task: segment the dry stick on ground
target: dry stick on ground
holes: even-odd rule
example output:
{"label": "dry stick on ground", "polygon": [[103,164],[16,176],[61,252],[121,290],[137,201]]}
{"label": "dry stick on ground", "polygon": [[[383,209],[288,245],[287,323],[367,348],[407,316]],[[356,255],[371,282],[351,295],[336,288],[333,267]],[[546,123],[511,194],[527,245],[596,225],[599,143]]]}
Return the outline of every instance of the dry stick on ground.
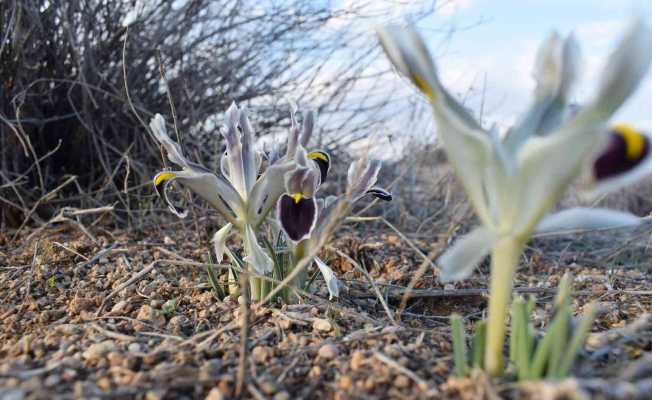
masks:
{"label": "dry stick on ground", "polygon": [[239,276],[240,280],[240,289],[242,293],[241,298],[241,307],[240,324],[241,328],[239,361],[238,366],[236,379],[235,396],[240,398],[246,385],[247,377],[248,338],[249,336],[249,313],[250,301],[249,278],[248,269],[246,266],[241,269]]}
{"label": "dry stick on ground", "polygon": [[[486,288],[450,289],[413,289],[396,287],[394,288],[385,289],[385,295],[390,298],[395,299],[403,298],[408,291],[411,298],[426,298],[449,297],[487,296],[490,291]],[[625,294],[639,296],[652,296],[652,290],[637,290],[615,289],[598,293],[601,295],[608,295]],[[554,288],[534,288],[523,287],[514,289],[514,293],[525,294],[552,294],[557,293],[558,289]],[[579,290],[571,292],[574,295],[582,296],[587,295],[594,295],[595,293],[590,290]],[[375,298],[375,295],[362,293],[357,298]]]}
{"label": "dry stick on ground", "polygon": [[333,247],[329,246],[329,249],[335,252],[340,256],[348,260],[358,271],[364,275],[368,282],[372,287],[374,292],[381,303],[390,321],[393,325],[397,325],[392,312],[378,288],[374,282],[373,279],[365,269],[361,267],[358,263],[349,256],[341,251]]}
{"label": "dry stick on ground", "polygon": [[410,294],[416,284],[426,271],[428,267],[436,268],[433,261],[440,252],[440,250],[431,251],[427,256],[408,238],[397,228],[383,217],[352,217],[346,219],[356,221],[380,221],[387,225],[391,229],[404,241],[424,260],[411,280],[405,292],[397,311],[399,320],[401,314],[405,308],[410,297]]}
{"label": "dry stick on ground", "polygon": [[427,382],[422,379],[413,372],[398,363],[389,357],[382,353],[374,350],[373,356],[380,361],[384,363],[388,366],[397,370],[397,371],[413,380],[426,397],[435,397],[439,394],[436,388],[430,388]]}
{"label": "dry stick on ground", "polygon": [[[366,323],[378,325],[379,321],[365,315],[355,312],[348,308],[339,305],[326,299],[320,297],[294,287],[290,287],[291,290],[298,295],[308,298],[316,302],[327,305],[334,310],[345,315],[350,316]],[[164,260],[156,260],[159,262],[164,262],[174,265],[178,265],[190,267],[205,267],[209,266],[223,270],[227,270],[235,267],[218,264],[205,263],[190,261],[183,261],[166,259]],[[251,272],[248,273],[251,278],[258,278],[269,281],[276,285],[282,284],[282,282],[271,277]],[[261,302],[255,306],[261,306],[265,303]]]}
{"label": "dry stick on ground", "polygon": [[[157,264],[164,263],[168,263],[186,266],[202,266],[209,265],[217,269],[228,270],[230,267],[226,265],[212,264],[197,263],[186,261],[187,262],[182,262],[166,259],[160,259],[154,261],[140,271],[138,272],[125,282],[111,292],[102,302],[96,314],[98,318],[109,300],[113,298],[116,294],[133,284],[137,282],[145,276],[155,268]],[[159,248],[160,251],[165,249]],[[166,252],[171,253],[167,249]]]}
{"label": "dry stick on ground", "polygon": [[[86,261],[79,264],[77,265],[80,267],[85,267],[91,265],[96,262],[100,259],[105,255],[111,252],[117,245],[117,243],[114,243],[109,246],[101,250],[95,255],[90,259],[86,259]],[[127,249],[124,250],[127,251]]]}
{"label": "dry stick on ground", "polygon": [[51,191],[41,196],[35,203],[32,207],[27,215],[26,215],[24,220],[20,226],[16,231],[12,239],[12,240],[16,240],[21,230],[22,230],[36,210],[41,203],[51,198],[57,193],[69,184],[73,182],[76,178],[76,176],[71,176],[63,183]]}
{"label": "dry stick on ground", "polygon": [[100,243],[86,228],[83,224],[76,220],[70,218],[68,217],[94,214],[98,214],[113,211],[114,207],[112,206],[106,206],[92,209],[80,209],[65,207],[60,210],[54,217],[34,231],[23,240],[24,244],[29,243],[33,237],[34,237],[47,227],[54,223],[67,222],[75,226],[85,235],[96,244]]}

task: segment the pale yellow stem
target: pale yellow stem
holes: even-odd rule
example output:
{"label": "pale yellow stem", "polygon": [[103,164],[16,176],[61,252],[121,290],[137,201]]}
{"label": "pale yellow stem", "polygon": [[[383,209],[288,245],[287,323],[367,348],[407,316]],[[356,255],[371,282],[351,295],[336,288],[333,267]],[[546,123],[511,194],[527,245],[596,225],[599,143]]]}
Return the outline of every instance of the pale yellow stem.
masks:
{"label": "pale yellow stem", "polygon": [[252,302],[256,302],[260,301],[261,297],[261,293],[262,283],[260,278],[254,277],[249,278],[250,284],[251,298]]}
{"label": "pale yellow stem", "polygon": [[494,247],[491,254],[491,273],[487,333],[487,339],[485,351],[485,370],[492,376],[496,377],[502,375],[504,368],[503,351],[505,336],[505,329],[507,309],[511,296],[513,285],[513,276],[524,246],[523,241],[511,237],[507,237],[499,240]]}
{"label": "pale yellow stem", "polygon": [[[302,240],[296,244],[293,253],[293,261],[292,270],[294,270],[301,260],[306,256],[307,252],[307,244],[308,240]],[[291,285],[298,289],[303,290],[305,285],[307,274],[306,267],[292,280]],[[299,297],[294,292],[290,292],[289,295],[290,301],[294,303],[298,301]]]}

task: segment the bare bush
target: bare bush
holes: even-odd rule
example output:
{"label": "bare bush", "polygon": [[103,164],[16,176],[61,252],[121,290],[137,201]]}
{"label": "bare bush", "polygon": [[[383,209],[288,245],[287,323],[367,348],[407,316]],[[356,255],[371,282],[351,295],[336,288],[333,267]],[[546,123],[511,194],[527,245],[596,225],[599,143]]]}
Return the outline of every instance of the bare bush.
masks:
{"label": "bare bush", "polygon": [[115,220],[119,223],[138,221],[152,210],[150,180],[154,167],[160,164],[160,153],[147,138],[142,120],[148,120],[153,113],[175,114],[181,143],[197,159],[210,159],[216,168],[222,148],[217,129],[222,113],[233,100],[256,109],[258,133],[271,133],[288,125],[288,98],[320,111],[320,144],[333,149],[350,144],[366,134],[377,131],[393,113],[382,111],[391,106],[390,92],[379,90],[379,77],[391,71],[371,67],[379,52],[371,32],[359,28],[356,7],[334,11],[327,4],[305,0],[255,2],[230,0],[148,1],[127,29],[122,22],[135,9],[131,1],[117,0],[56,1],[46,0],[10,0],[0,3],[0,220],[4,226],[19,226],[28,221],[43,222],[64,204],[86,208],[115,203]]}

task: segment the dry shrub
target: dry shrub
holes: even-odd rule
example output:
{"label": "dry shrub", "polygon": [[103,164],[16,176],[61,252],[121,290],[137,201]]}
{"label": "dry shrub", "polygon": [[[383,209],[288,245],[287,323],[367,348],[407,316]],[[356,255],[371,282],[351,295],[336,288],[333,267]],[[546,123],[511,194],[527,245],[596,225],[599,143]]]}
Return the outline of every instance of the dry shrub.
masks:
{"label": "dry shrub", "polygon": [[[321,121],[332,119],[334,123],[320,125],[319,140],[335,148],[342,143],[350,143],[384,121],[374,111],[387,107],[389,95],[366,83],[369,92],[352,90],[361,81],[368,82],[389,71],[367,70],[380,52],[375,42],[362,37],[370,33],[356,28],[355,7],[335,12],[328,3],[305,0],[274,1],[198,0],[179,1],[151,0],[140,2],[117,0],[59,1],[43,0],[9,0],[0,2],[0,224],[5,227],[19,225],[28,220],[42,223],[64,205],[88,208],[108,204],[117,206],[113,220],[124,225],[152,213],[152,191],[148,181],[161,163],[161,154],[147,138],[145,123],[156,112],[164,113],[171,122],[170,98],[174,102],[181,141],[187,154],[211,167],[216,167],[223,147],[216,127],[221,123],[221,114],[233,100],[251,107],[257,132],[270,133],[288,126],[288,97],[297,101],[300,106],[318,109]],[[127,29],[121,24],[135,3],[148,4],[139,20]],[[127,100],[126,82],[134,108]],[[165,68],[165,80],[158,69]]]}

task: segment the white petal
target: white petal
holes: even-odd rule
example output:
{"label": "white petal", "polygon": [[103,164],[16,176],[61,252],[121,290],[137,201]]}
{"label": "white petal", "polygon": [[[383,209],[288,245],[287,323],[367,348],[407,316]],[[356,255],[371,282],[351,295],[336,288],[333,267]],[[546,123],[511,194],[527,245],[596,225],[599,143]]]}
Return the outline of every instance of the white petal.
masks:
{"label": "white petal", "polygon": [[238,125],[240,121],[240,110],[234,101],[225,113],[222,134],[225,139],[226,143],[228,158],[227,158],[229,177],[230,181],[242,198],[246,201],[248,196],[248,192],[246,183],[244,162],[243,155],[243,146],[240,133],[238,130]]}
{"label": "white petal", "polygon": [[298,124],[296,120],[296,115],[298,108],[295,102],[290,101],[290,105],[291,113],[290,115],[291,125],[287,140],[286,158],[291,159],[294,157],[299,143],[299,137],[301,132],[301,128]]}
{"label": "white petal", "polygon": [[518,206],[521,211],[520,225],[517,229],[517,234],[527,234],[535,228],[539,221],[562,195],[566,188],[579,173],[583,164],[600,149],[607,137],[606,124],[611,115],[633,92],[646,72],[652,59],[652,34],[642,20],[636,20],[631,26],[610,59],[597,98],[579,111],[577,115],[556,134],[545,137],[534,137],[525,144],[518,155],[521,172],[521,181],[518,187],[527,188],[521,191],[523,196]]}
{"label": "white petal", "polygon": [[570,114],[567,105],[571,90],[579,72],[580,58],[580,49],[573,35],[571,35],[563,42],[555,32],[540,47],[533,74],[537,84],[533,103],[518,123],[509,130],[505,139],[505,145],[512,149],[517,149],[530,135],[545,135],[558,128],[565,118]]}
{"label": "white petal", "polygon": [[246,225],[245,230],[244,245],[246,256],[242,259],[249,264],[257,273],[262,275],[271,272],[273,269],[273,262],[264,250],[259,244],[256,238],[254,231],[250,225]]}
{"label": "white petal", "polygon": [[611,55],[603,73],[603,77],[597,97],[590,106],[591,111],[601,115],[606,118],[616,111],[622,104],[637,88],[648,70],[652,59],[652,32],[642,18],[637,18],[630,25],[615,50]]}
{"label": "white petal", "polygon": [[315,257],[315,262],[321,273],[326,283],[329,294],[329,299],[332,299],[334,297],[339,297],[339,290],[341,284],[335,275],[332,269],[327,266],[321,259]]}
{"label": "white petal", "polygon": [[300,143],[303,147],[307,147],[311,137],[314,129],[316,116],[314,110],[308,110],[303,113],[302,130],[300,141]]}
{"label": "white petal", "polygon": [[276,163],[267,168],[263,174],[254,185],[251,191],[248,204],[248,215],[254,225],[259,224],[276,204],[278,199],[285,191],[284,178],[285,174],[295,168],[295,164],[291,162]]}
{"label": "white petal", "polygon": [[191,164],[186,169],[176,172],[176,180],[189,188],[223,214],[232,214],[229,208],[239,216],[244,215],[245,211],[244,204],[240,196],[228,182],[200,166]]}
{"label": "white petal", "polygon": [[136,9],[131,9],[126,15],[122,22],[122,27],[127,27],[131,25],[135,22],[136,22],[139,17],[139,11]]}
{"label": "white petal", "polygon": [[371,161],[364,157],[353,162],[350,166],[347,173],[347,193],[355,200],[362,196],[364,196],[368,190],[376,184],[377,178],[382,164],[380,161],[374,160]]}
{"label": "white petal", "polygon": [[214,235],[211,241],[212,241],[214,248],[216,259],[216,263],[221,263],[225,252],[226,240],[228,237],[231,229],[233,225],[230,222],[217,231]]}
{"label": "white petal", "polygon": [[537,82],[537,86],[536,93],[538,97],[560,96],[566,98],[570,93],[570,91],[579,72],[580,56],[580,52],[579,47],[575,38],[571,33],[563,42],[557,33],[553,33],[541,46],[536,63],[534,73],[534,77]]}
{"label": "white petal", "polygon": [[186,167],[188,163],[187,159],[183,155],[178,143],[174,142],[168,135],[165,120],[160,114],[156,114],[151,120],[149,125],[155,137],[165,149],[170,162],[182,167]]}
{"label": "white petal", "polygon": [[467,278],[479,264],[490,252],[497,239],[496,234],[490,229],[483,227],[478,227],[466,235],[459,239],[438,259],[437,263],[441,269],[440,281],[445,282],[455,281]]}
{"label": "white petal", "polygon": [[534,229],[540,220],[554,205],[565,192],[569,185],[577,178],[586,162],[599,150],[607,139],[605,121],[599,120],[594,121],[587,119],[580,120],[576,118],[571,121],[564,127],[552,135],[541,137],[532,137],[521,147],[517,156],[518,160],[519,179],[517,184],[513,190],[518,192],[519,198],[515,203],[518,210],[518,223],[514,228],[514,234],[519,235],[527,235]]}
{"label": "white petal", "polygon": [[430,98],[437,124],[437,136],[443,141],[448,157],[463,185],[481,220],[485,223],[490,223],[490,212],[485,200],[482,172],[495,157],[489,137],[480,127],[477,121],[445,89],[440,83],[431,57],[421,37],[411,28],[402,28],[395,26],[387,26],[378,30],[379,39],[388,56],[400,72],[411,80]]}
{"label": "white petal", "polygon": [[480,125],[469,113],[466,108],[456,101],[441,84],[431,55],[421,36],[410,26],[403,28],[396,26],[386,26],[377,31],[381,44],[392,62],[403,75],[408,78],[423,92],[431,92],[430,94],[426,93],[434,105],[446,109],[450,116],[469,126],[472,130],[479,129]]}
{"label": "white petal", "polygon": [[602,208],[572,208],[551,214],[545,217],[536,228],[536,233],[543,233],[560,232],[579,229],[586,230],[605,229],[639,225],[643,221],[638,217],[630,213]]}
{"label": "white petal", "polygon": [[[404,28],[393,25],[378,28],[377,32],[380,43],[390,60],[401,74],[408,78],[414,83],[427,95],[431,94],[437,84],[437,78],[434,65],[426,47],[417,33],[409,28]],[[428,88],[424,87],[426,84]]]}
{"label": "white petal", "polygon": [[183,171],[174,171],[175,179],[182,184],[188,187],[222,213],[228,215],[232,215],[230,209],[237,213],[244,213],[244,207],[242,199],[230,184],[203,166],[190,162],[184,157],[178,144],[168,136],[165,121],[160,114],[156,114],[150,123],[150,127],[154,135],[161,145],[166,149],[169,161],[182,167]]}
{"label": "white petal", "polygon": [[242,155],[245,181],[245,185],[248,193],[251,190],[256,180],[258,169],[258,165],[257,154],[255,150],[255,135],[251,124],[247,115],[247,111],[245,107],[242,107],[240,111],[240,119],[239,123],[242,130]]}

